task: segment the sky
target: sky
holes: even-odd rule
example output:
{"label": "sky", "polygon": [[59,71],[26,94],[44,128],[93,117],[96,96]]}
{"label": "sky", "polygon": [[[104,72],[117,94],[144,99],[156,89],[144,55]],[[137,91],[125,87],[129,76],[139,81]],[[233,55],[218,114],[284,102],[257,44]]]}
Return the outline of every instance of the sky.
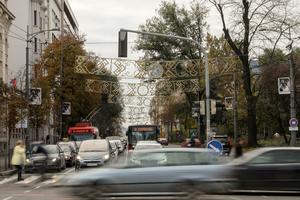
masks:
{"label": "sky", "polygon": [[[116,58],[118,50],[117,46],[118,36],[118,32],[121,28],[137,30],[139,25],[145,24],[146,20],[158,14],[155,12],[160,6],[161,0],[83,0],[69,0],[69,3],[79,24],[80,33],[86,35],[86,46],[87,50],[92,51],[101,57],[108,58]],[[221,28],[219,20],[219,16],[216,16],[217,13],[212,9],[208,18],[208,22],[210,26],[210,31],[217,34],[221,32]],[[140,54],[133,52],[129,48],[128,59],[137,59]],[[190,0],[175,0],[176,3],[189,7]],[[133,42],[137,35],[129,33],[128,37],[128,41]],[[135,44],[130,43],[128,47],[131,47]]]}

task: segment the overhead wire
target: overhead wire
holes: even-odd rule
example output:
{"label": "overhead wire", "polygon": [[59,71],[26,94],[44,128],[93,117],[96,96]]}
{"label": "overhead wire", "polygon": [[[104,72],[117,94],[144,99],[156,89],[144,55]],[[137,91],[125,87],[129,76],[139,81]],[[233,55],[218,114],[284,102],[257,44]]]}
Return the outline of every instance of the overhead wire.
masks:
{"label": "overhead wire", "polygon": [[14,26],[18,29],[24,32],[25,33],[27,33],[27,31],[18,26],[13,23],[11,24]]}

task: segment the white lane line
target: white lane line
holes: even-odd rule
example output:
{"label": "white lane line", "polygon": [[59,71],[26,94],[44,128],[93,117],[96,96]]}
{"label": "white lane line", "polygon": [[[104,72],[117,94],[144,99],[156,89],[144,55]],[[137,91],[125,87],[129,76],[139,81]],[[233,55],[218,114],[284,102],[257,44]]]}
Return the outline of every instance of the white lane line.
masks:
{"label": "white lane line", "polygon": [[13,176],[9,178],[6,178],[1,181],[0,180],[0,185],[3,184],[10,182],[11,182],[17,179],[17,175]]}
{"label": "white lane line", "polygon": [[235,200],[243,200],[241,198],[237,197],[229,197],[230,199]]}
{"label": "white lane line", "polygon": [[34,188],[33,189],[33,190],[38,189],[42,186],[38,186]]}
{"label": "white lane line", "polygon": [[67,174],[75,171],[75,168],[72,168],[68,170],[63,174]]}
{"label": "white lane line", "polygon": [[24,193],[28,193],[32,191],[33,190],[28,190],[24,191]]}
{"label": "white lane line", "polygon": [[8,200],[13,198],[13,196],[8,196],[10,197],[7,197],[1,200]]}
{"label": "white lane line", "polygon": [[31,176],[27,178],[23,181],[18,182],[14,184],[28,184],[41,178],[41,176]]}

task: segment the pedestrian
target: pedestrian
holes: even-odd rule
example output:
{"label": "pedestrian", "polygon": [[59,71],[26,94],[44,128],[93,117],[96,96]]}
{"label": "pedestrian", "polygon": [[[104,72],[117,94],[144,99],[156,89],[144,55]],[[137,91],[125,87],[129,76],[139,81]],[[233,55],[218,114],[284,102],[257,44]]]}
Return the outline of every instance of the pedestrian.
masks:
{"label": "pedestrian", "polygon": [[238,139],[237,144],[235,146],[235,158],[241,157],[243,154],[243,145],[244,143],[242,139]]}
{"label": "pedestrian", "polygon": [[23,167],[25,164],[26,157],[25,152],[26,151],[25,148],[24,144],[22,140],[18,140],[15,145],[12,158],[11,163],[17,169],[18,173],[18,181],[20,181],[25,180],[22,177],[22,173]]}

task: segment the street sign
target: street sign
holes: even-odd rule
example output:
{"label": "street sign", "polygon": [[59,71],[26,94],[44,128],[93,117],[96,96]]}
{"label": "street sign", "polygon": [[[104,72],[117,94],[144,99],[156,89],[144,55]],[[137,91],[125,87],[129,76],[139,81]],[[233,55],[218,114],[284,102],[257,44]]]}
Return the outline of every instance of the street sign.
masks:
{"label": "street sign", "polygon": [[278,80],[278,93],[281,94],[290,94],[290,78],[288,77],[279,77]]}
{"label": "street sign", "polygon": [[214,115],[215,115],[217,111],[216,104],[216,100],[215,99],[211,99],[210,101],[211,105],[211,114]]}
{"label": "street sign", "polygon": [[298,131],[298,126],[294,127],[289,127],[289,131]]}
{"label": "street sign", "polygon": [[62,107],[62,115],[71,115],[71,102],[63,102]]}
{"label": "street sign", "polygon": [[32,105],[41,105],[42,103],[42,89],[40,88],[30,88],[29,93],[29,104]]}
{"label": "street sign", "polygon": [[216,152],[221,154],[223,150],[223,146],[220,141],[216,140],[212,140],[208,142],[207,147],[208,148],[214,150]]}
{"label": "street sign", "polygon": [[291,118],[289,121],[289,125],[292,127],[297,127],[298,125],[298,120],[295,118]]}

